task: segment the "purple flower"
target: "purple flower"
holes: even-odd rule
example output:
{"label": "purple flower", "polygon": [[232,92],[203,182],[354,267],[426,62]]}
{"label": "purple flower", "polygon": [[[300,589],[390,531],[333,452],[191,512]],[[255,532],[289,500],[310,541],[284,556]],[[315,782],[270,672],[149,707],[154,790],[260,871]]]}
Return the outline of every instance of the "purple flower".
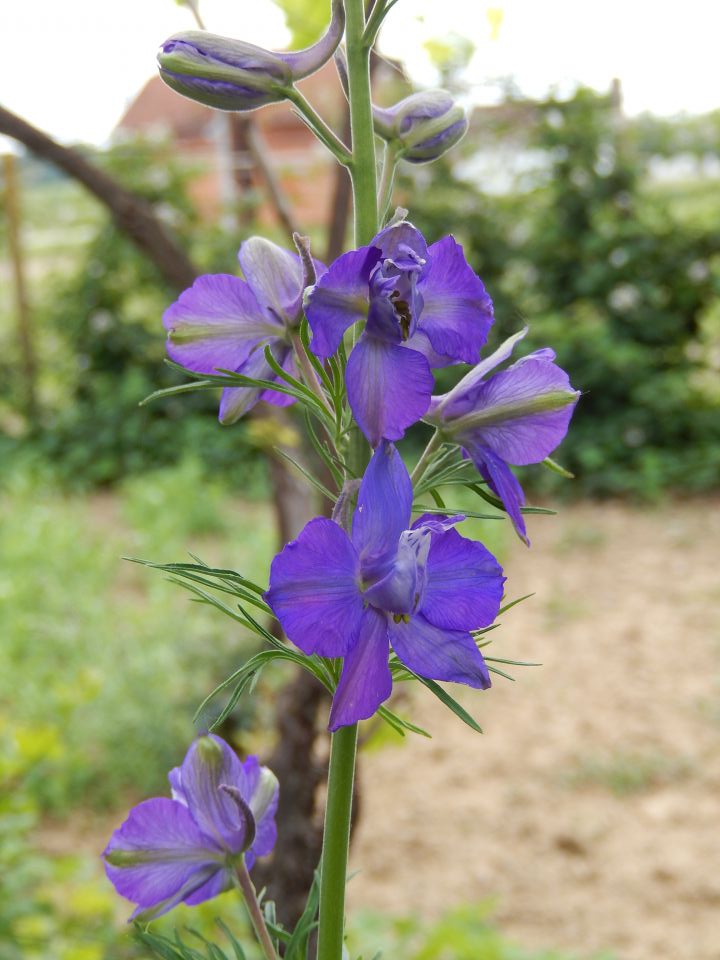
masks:
{"label": "purple flower", "polygon": [[391,107],[384,109],[373,105],[373,116],[376,133],[391,143],[398,156],[412,163],[424,163],[436,160],[458,143],[468,130],[468,122],[464,110],[456,103],[451,94],[443,90],[429,90],[412,94]]}
{"label": "purple flower", "polygon": [[523,490],[508,465],[539,464],[563,441],[580,392],[571,387],[568,375],[555,362],[555,353],[547,347],[522,358],[507,368],[485,379],[486,375],[511,356],[514,346],[528,332],[526,328],[505,341],[496,352],[477,365],[447,394],[433,398],[427,419],[438,427],[443,437],[461,445],[491,488],[502,501],[520,537],[529,545],[521,509],[525,501]]}
{"label": "purple flower", "polygon": [[461,246],[449,235],[428,248],[421,234],[408,222],[400,222],[381,231],[369,246],[341,255],[306,295],[305,310],[313,332],[312,349],[320,357],[329,357],[338,349],[345,331],[357,321],[365,321],[365,327],[347,362],[346,378],[348,398],[355,418],[373,447],[383,439],[396,440],[427,411],[434,384],[431,367],[457,362],[476,363],[493,321],[492,304],[484,286],[466,262]]}
{"label": "purple flower", "polygon": [[359,489],[350,535],[332,519],[316,518],[273,560],[266,598],[291,641],[307,654],[345,658],[330,715],[330,731],[368,717],[391,695],[392,681],[388,660],[390,644],[398,658],[414,673],[428,678],[457,682],[484,689],[490,686],[488,670],[470,631],[492,624],[498,612],[505,580],[496,559],[479,543],[464,538],[452,528],[463,517],[422,516],[410,527],[413,490],[407,470],[393,445],[383,441],[373,455]]}
{"label": "purple flower", "polygon": [[274,775],[252,755],[242,764],[227,743],[215,735],[200,736],[190,747],[181,767],[174,768],[169,775],[173,798],[156,798],[145,801],[133,808],[125,822],[113,834],[103,854],[106,873],[118,892],[138,906],[131,917],[149,920],[166,912],[181,902],[194,906],[231,888],[235,864],[242,855],[249,870],[257,857],[270,854],[276,840],[275,814],[278,800],[278,783]]}
{"label": "purple flower", "polygon": [[338,0],[333,0],[331,22],[325,34],[313,45],[303,50],[288,53],[272,52],[243,41],[227,38],[204,31],[186,31],[176,34],[163,43],[157,57],[161,77],[167,85],[182,95],[217,109],[236,111],[248,111],[284,99],[295,81],[316,71],[329,59],[342,37],[345,21],[343,4]]}
{"label": "purple flower", "polygon": [[[242,243],[238,256],[245,280],[226,274],[203,275],[164,312],[163,323],[168,332],[167,349],[171,359],[193,371],[210,374],[220,369],[231,370],[253,378],[276,381],[277,377],[265,360],[264,349],[269,344],[276,361],[289,373],[296,374],[290,332],[299,320],[302,308],[303,270],[300,257],[263,238],[253,237]],[[287,406],[294,400],[286,394],[268,389],[228,387],[223,390],[218,417],[223,424],[234,423],[260,399],[278,406]],[[318,276],[325,272],[325,267],[316,261]]]}

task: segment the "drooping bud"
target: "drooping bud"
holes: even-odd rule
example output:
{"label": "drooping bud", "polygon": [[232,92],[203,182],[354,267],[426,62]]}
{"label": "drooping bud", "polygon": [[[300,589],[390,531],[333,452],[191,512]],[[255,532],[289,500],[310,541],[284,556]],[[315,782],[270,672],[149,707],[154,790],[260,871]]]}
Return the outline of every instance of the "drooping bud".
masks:
{"label": "drooping bud", "polygon": [[429,90],[412,94],[392,107],[385,109],[373,105],[373,119],[376,133],[393,145],[399,156],[412,163],[426,163],[437,159],[459,142],[467,131],[468,123],[465,112],[446,90]]}
{"label": "drooping bud", "polygon": [[160,48],[157,58],[161,77],[168,86],[186,97],[218,109],[232,111],[249,111],[284,99],[294,82],[317,71],[332,55],[342,36],[344,28],[344,9],[342,0],[332,0],[332,18],[327,31],[314,45],[299,51],[285,53],[269,51],[249,43],[198,30],[181,32],[170,37]]}

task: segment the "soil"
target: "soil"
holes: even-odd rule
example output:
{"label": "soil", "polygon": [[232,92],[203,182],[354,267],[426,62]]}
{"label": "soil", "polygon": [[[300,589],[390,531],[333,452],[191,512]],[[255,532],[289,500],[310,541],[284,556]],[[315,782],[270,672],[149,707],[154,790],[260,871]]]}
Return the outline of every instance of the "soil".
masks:
{"label": "soil", "polygon": [[513,544],[505,559],[510,598],[533,592],[535,596],[508,611],[488,653],[511,659],[542,661],[543,667],[504,667],[516,677],[515,684],[497,677],[490,692],[461,691],[462,702],[482,723],[486,735],[476,735],[424,690],[397,708],[433,733],[432,741],[416,737],[365,754],[362,768],[363,810],[352,853],[352,869],[360,871],[350,885],[350,907],[435,916],[459,904],[495,903],[493,920],[510,940],[533,950],[556,948],[584,957],[606,950],[619,960],[720,960],[720,550],[720,502],[709,501],[644,511],[618,505],[568,507],[557,517],[529,517],[533,549]]}

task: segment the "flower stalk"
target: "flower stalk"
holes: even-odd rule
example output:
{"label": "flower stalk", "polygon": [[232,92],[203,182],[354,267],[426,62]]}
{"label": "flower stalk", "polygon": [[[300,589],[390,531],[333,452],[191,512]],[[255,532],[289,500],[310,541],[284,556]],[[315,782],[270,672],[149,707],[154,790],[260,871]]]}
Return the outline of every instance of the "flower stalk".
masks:
{"label": "flower stalk", "polygon": [[[341,960],[344,934],[345,894],[358,729],[356,723],[339,729],[332,735],[321,865],[320,898],[317,960]],[[372,43],[367,42],[364,0],[344,0],[346,26],[345,33],[351,130],[352,157],[348,165],[353,192],[354,234],[355,246],[368,243],[376,234],[378,227],[378,213],[375,138],[373,125],[369,62]],[[351,435],[351,461],[360,476],[369,458],[369,447],[357,425]]]}
{"label": "flower stalk", "polygon": [[343,948],[345,896],[352,802],[358,727],[354,724],[339,729],[332,735],[321,871],[319,928],[317,960],[341,960]]}
{"label": "flower stalk", "polygon": [[243,855],[236,865],[236,879],[238,887],[243,897],[254,931],[261,946],[265,960],[278,960],[278,956],[266,925],[257,897],[256,891],[251,879]]}

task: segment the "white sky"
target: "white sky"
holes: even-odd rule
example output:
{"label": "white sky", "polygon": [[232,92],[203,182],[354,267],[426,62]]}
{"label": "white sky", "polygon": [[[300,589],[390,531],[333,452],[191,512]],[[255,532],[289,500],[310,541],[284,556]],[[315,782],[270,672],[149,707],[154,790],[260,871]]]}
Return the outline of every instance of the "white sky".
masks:
{"label": "white sky", "polygon": [[[412,76],[422,85],[438,82],[422,44],[431,37],[440,38],[454,30],[474,41],[477,50],[466,75],[477,102],[492,100],[487,78],[514,75],[524,92],[540,96],[555,84],[563,88],[576,79],[604,90],[615,75],[622,80],[626,110],[632,114],[647,109],[665,115],[683,111],[700,112],[720,107],[720,4],[712,0],[533,0],[400,0],[389,16],[380,42],[385,53],[404,60]],[[0,102],[60,139],[103,143],[129,100],[153,72],[156,47],[170,34],[194,26],[188,11],[169,0],[1,0]],[[200,0],[208,29],[278,49],[289,42],[282,15],[269,0]],[[503,16],[496,39],[492,37],[488,9],[501,9]]]}

